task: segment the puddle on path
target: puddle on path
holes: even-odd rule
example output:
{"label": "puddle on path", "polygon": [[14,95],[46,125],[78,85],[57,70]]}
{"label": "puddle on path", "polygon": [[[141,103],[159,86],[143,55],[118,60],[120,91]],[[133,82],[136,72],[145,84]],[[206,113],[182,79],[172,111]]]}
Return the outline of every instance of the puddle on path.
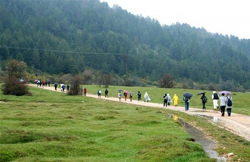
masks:
{"label": "puddle on path", "polygon": [[194,138],[197,143],[201,144],[204,150],[210,158],[213,158],[218,160],[216,161],[222,162],[226,162],[226,158],[224,157],[220,157],[219,154],[213,149],[216,147],[216,143],[210,139],[206,138],[205,134],[201,131],[193,126],[187,123],[183,120],[177,116],[170,114],[169,113],[169,117],[174,119],[174,120],[179,122],[184,126],[186,130],[190,135],[193,139]]}

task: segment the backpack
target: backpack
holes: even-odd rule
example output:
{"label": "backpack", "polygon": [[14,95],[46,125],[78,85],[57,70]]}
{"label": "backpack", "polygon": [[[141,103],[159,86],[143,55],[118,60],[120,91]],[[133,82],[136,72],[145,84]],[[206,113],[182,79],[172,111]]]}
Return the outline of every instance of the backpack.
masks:
{"label": "backpack", "polygon": [[214,93],[214,95],[213,99],[219,99],[218,94],[216,93]]}
{"label": "backpack", "polygon": [[202,102],[205,103],[207,102],[207,99],[205,95],[202,99]]}
{"label": "backpack", "polygon": [[187,102],[188,102],[189,98],[185,97],[184,96],[184,101]]}
{"label": "backpack", "polygon": [[228,98],[227,104],[228,106],[232,106],[232,102],[231,98]]}
{"label": "backpack", "polygon": [[166,100],[168,100],[168,96],[166,95],[164,98],[164,100],[168,101]]}

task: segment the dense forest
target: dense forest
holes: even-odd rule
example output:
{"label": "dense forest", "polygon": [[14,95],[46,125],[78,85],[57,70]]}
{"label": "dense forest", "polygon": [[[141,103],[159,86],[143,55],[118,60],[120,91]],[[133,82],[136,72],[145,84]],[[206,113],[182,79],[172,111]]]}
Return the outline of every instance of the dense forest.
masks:
{"label": "dense forest", "polygon": [[200,29],[189,26],[191,25],[177,23],[169,26],[160,24],[157,20],[132,14],[118,6],[109,7],[107,3],[102,3],[98,0],[55,0],[51,1],[45,0],[0,0],[0,65],[3,70],[7,60],[12,59],[16,59],[26,62],[30,68],[37,69],[50,74],[77,74],[82,72],[87,69],[91,69],[100,71],[104,74],[111,74],[121,76],[144,78],[153,81],[159,81],[166,73],[172,75],[176,82],[186,82],[208,84],[220,83],[229,86],[220,88],[243,87],[250,88],[250,40],[244,39],[239,39],[235,36],[225,36],[215,33],[209,33],[204,28]]}

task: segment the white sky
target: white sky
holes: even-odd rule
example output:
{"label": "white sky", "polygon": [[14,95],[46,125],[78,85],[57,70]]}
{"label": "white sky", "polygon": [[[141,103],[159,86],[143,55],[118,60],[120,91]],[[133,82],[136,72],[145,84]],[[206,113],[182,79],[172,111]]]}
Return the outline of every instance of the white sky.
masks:
{"label": "white sky", "polygon": [[194,27],[201,28],[205,28],[209,32],[213,33],[217,33],[225,35],[233,35],[238,37],[241,39],[250,39],[250,0],[99,0],[102,2],[107,2],[111,8],[115,4],[119,6],[123,9],[135,15],[141,15],[144,17],[150,16],[148,17],[156,19],[163,25],[165,24],[168,25],[174,24],[177,22],[182,23],[186,23]]}

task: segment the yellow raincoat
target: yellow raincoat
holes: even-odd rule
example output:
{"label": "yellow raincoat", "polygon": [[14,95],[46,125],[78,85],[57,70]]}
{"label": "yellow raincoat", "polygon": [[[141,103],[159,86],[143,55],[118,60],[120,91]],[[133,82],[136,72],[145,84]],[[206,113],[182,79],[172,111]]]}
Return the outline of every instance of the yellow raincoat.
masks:
{"label": "yellow raincoat", "polygon": [[179,99],[177,95],[175,94],[173,98],[174,106],[177,106],[178,104]]}

